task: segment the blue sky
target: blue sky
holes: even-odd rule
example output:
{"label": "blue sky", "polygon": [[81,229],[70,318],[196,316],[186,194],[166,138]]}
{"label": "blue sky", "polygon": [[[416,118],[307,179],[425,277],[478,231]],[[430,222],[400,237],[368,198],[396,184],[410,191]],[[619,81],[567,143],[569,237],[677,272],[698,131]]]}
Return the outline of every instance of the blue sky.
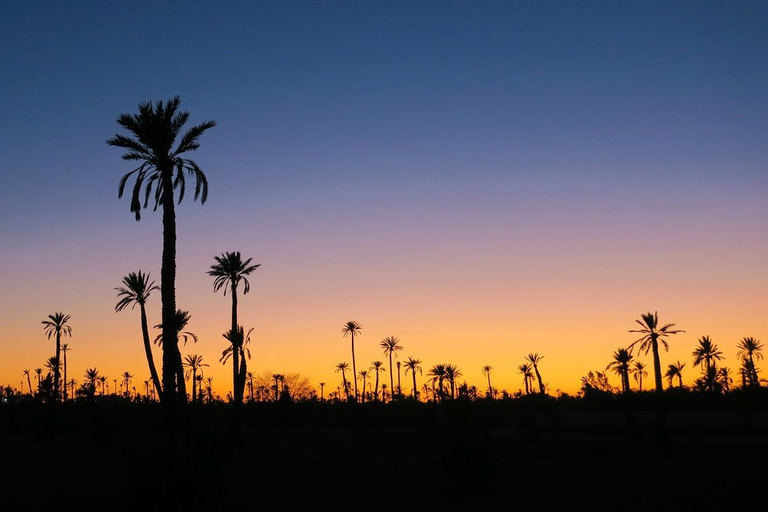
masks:
{"label": "blue sky", "polygon": [[[677,306],[679,316],[697,318],[703,307],[688,303],[712,287],[753,302],[768,282],[763,263],[766,246],[768,75],[768,6],[763,2],[552,2],[335,2],[6,2],[0,7],[1,169],[4,185],[0,195],[1,277],[8,284],[1,300],[29,311],[6,336],[39,336],[39,318],[102,289],[105,311],[76,310],[80,318],[113,313],[113,287],[134,266],[159,274],[160,216],[148,213],[136,224],[126,199],[117,200],[118,179],[129,170],[105,140],[118,132],[117,115],[135,112],[138,102],[180,96],[193,124],[215,118],[219,124],[204,135],[195,158],[209,176],[211,197],[204,207],[186,198],[179,211],[180,296],[203,293],[185,285],[197,271],[202,275],[216,254],[237,248],[263,264],[251,323],[265,325],[267,315],[307,318],[303,331],[334,340],[338,329],[318,325],[323,317],[340,326],[351,317],[391,312],[376,322],[409,332],[414,311],[424,311],[426,326],[473,311],[523,308],[533,324],[551,321],[542,311],[565,310],[574,299],[607,316],[626,315],[614,341],[595,343],[608,358],[641,312],[654,306],[639,290],[644,279],[674,284],[676,291],[658,302]],[[521,318],[490,314],[489,327],[512,339],[534,331],[512,327]],[[226,303],[202,276],[200,287],[225,319]],[[617,286],[626,303],[593,284],[605,278]],[[750,329],[766,329],[765,321],[749,316]],[[188,301],[203,311],[210,307],[202,298]],[[435,295],[453,298],[435,310]],[[572,301],[551,300],[542,289]],[[344,351],[324,364],[332,369]],[[629,311],[611,311],[617,301]]]}

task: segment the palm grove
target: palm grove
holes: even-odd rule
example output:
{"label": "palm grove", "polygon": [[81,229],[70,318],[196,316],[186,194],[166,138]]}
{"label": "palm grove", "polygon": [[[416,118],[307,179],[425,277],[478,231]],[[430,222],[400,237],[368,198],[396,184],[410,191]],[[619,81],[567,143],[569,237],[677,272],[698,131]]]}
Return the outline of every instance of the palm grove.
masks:
{"label": "palm grove", "polygon": [[[193,198],[204,204],[208,196],[208,182],[203,170],[187,155],[199,148],[199,138],[217,123],[211,119],[184,131],[190,113],[180,110],[179,96],[166,101],[139,103],[137,114],[121,114],[116,121],[128,134],[115,134],[106,144],[125,150],[121,159],[136,165],[119,180],[118,197],[125,195],[130,179],[130,210],[139,222],[142,210],[151,207],[162,212],[163,243],[159,287],[147,272],[136,270],[126,274],[117,290],[116,312],[138,308],[142,342],[150,376],[145,382],[145,398],[158,397],[173,433],[182,421],[189,394],[195,402],[204,396],[204,361],[195,353],[183,358],[178,344],[197,337],[184,329],[190,318],[189,312],[178,308],[176,296],[176,204],[184,200],[188,178],[194,187]],[[452,363],[433,364],[420,388],[416,376],[423,376],[422,360],[413,357],[397,360],[404,347],[397,336],[387,336],[378,342],[385,361],[375,360],[358,371],[356,343],[363,334],[363,326],[355,320],[342,324],[341,335],[350,342],[351,369],[346,360],[335,365],[341,381],[326,395],[333,401],[356,402],[397,400],[438,401],[455,398],[505,398],[533,394],[546,395],[549,389],[539,369],[545,356],[531,351],[517,368],[521,381],[520,390],[511,393],[493,388],[491,364],[478,369],[485,381],[482,391],[462,380],[462,371]],[[238,299],[250,291],[249,277],[260,266],[236,251],[216,255],[207,273],[213,280],[213,291],[230,297],[231,319],[222,337],[226,345],[219,362],[232,365],[232,426],[237,429],[241,405],[246,397],[250,400],[317,397],[307,380],[294,375],[290,380],[283,374],[270,374],[254,387],[254,379],[259,380],[248,368],[251,328],[246,329],[238,318]],[[652,356],[653,388],[658,395],[663,394],[665,377],[668,387],[683,388],[684,362],[669,363],[665,371],[661,361],[661,349],[668,350],[669,337],[684,332],[673,324],[660,324],[657,312],[647,312],[636,321],[639,327],[628,331],[641,336],[626,347],[620,347],[602,371],[589,372],[581,381],[582,395],[593,391],[631,393],[630,375],[635,381],[637,391],[643,391],[643,379],[649,376],[645,365],[633,352]],[[42,322],[45,336],[56,341],[54,355],[45,362],[46,374],[41,367],[34,370],[38,388],[34,392],[29,369],[23,369],[22,391],[26,382],[29,393],[57,403],[75,394],[76,379],[67,379],[67,352],[72,348],[61,340],[72,337],[71,316],[57,311]],[[689,389],[722,393],[733,389],[734,374],[722,364],[723,354],[710,336],[702,336],[692,354],[692,364],[702,372]],[[740,388],[761,387],[757,364],[762,358],[762,343],[754,337],[744,337],[737,344]],[[85,396],[107,393],[110,381],[94,368],[87,369],[79,393]],[[153,327],[161,332],[151,341],[147,305],[153,291],[160,291],[161,322]],[[128,395],[132,374],[127,372],[112,381],[112,391]],[[152,341],[162,349],[161,372],[157,370],[152,351]],[[614,388],[608,381],[609,370],[619,376],[620,387]],[[320,382],[319,396],[324,401],[326,383]],[[208,400],[213,400],[210,378],[207,382]],[[187,389],[186,380],[191,378],[191,390]],[[299,397],[296,390],[310,391]]]}

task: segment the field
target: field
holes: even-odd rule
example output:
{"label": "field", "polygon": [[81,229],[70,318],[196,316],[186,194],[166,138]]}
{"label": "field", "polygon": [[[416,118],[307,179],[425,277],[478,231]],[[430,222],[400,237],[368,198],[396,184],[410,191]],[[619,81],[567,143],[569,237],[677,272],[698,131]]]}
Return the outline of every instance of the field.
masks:
{"label": "field", "polygon": [[0,410],[3,510],[246,510],[349,509],[372,510],[465,510],[530,508],[581,510],[733,510],[764,499],[768,456],[768,410],[761,401],[672,402],[665,404],[664,417],[648,400],[626,403],[552,399],[417,404],[410,402],[387,404],[266,403],[245,405],[240,439],[233,444],[227,434],[231,409],[230,404],[206,404],[189,408],[190,430],[177,461],[177,479],[166,480],[164,429],[159,405],[114,401],[62,404],[56,407],[33,403],[3,404]]}

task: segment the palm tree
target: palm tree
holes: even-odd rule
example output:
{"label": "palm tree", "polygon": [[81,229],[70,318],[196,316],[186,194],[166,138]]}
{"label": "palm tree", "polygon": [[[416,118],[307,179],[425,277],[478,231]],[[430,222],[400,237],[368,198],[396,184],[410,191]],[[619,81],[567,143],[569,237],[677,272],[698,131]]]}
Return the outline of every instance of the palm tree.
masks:
{"label": "palm tree", "polygon": [[67,325],[70,319],[70,315],[59,312],[57,312],[48,316],[48,320],[41,321],[44,327],[44,331],[49,340],[54,335],[56,340],[55,355],[55,371],[53,375],[53,393],[54,401],[59,400],[60,359],[61,345],[61,337],[71,337],[72,331],[71,326]]}
{"label": "palm tree", "polygon": [[362,383],[362,387],[361,400],[363,402],[365,402],[365,395],[366,383],[368,374],[368,370],[362,370],[358,373]]}
{"label": "palm tree", "polygon": [[413,382],[413,396],[414,400],[418,400],[418,395],[416,379],[416,373],[418,370],[419,374],[423,374],[421,365],[422,361],[419,359],[415,359],[410,356],[404,364],[406,377],[410,369],[412,374]]}
{"label": "palm tree", "polygon": [[491,385],[491,380],[490,378],[493,367],[489,365],[485,365],[482,369],[482,373],[487,376],[488,386],[488,392],[487,396],[490,398],[493,398],[493,389]]}
{"label": "palm tree", "polygon": [[[230,344],[222,353],[220,360],[224,365],[231,356],[234,368],[236,360],[240,366],[233,370],[233,397],[235,408],[235,417],[238,414],[239,406],[242,402],[242,395],[244,388],[247,371],[247,365],[246,358],[250,359],[251,355],[250,350],[247,346],[251,340],[250,336],[254,328],[252,328],[245,334],[243,326],[237,326],[236,330],[231,329],[222,335]],[[239,395],[240,401],[236,400]]]}
{"label": "palm tree", "polygon": [[372,364],[369,370],[374,371],[376,375],[375,379],[374,396],[374,400],[378,400],[379,378],[379,373],[386,371],[384,367],[382,362],[378,360],[372,362]]}
{"label": "palm tree", "polygon": [[686,365],[678,360],[676,362],[668,365],[668,368],[665,374],[667,378],[669,387],[672,387],[674,379],[676,378],[678,379],[679,387],[683,389],[682,371],[685,366]]}
{"label": "palm tree", "polygon": [[196,392],[198,372],[202,371],[202,367],[210,366],[206,363],[203,363],[203,358],[201,355],[194,354],[185,356],[183,363],[187,370],[185,373],[185,378],[192,376],[192,403],[196,403],[197,396]]}
{"label": "palm tree", "polygon": [[706,384],[706,388],[711,391],[714,391],[715,378],[706,378],[710,374],[711,370],[715,369],[714,373],[716,376],[716,361],[723,358],[722,352],[718,348],[709,336],[703,336],[697,340],[698,345],[692,353],[694,366],[703,365],[702,372],[705,377]]}
{"label": "palm tree", "polygon": [[445,364],[445,376],[449,383],[451,395],[451,398],[454,399],[456,395],[456,381],[462,374],[460,370],[456,366],[452,364]]}
{"label": "palm tree", "polygon": [[28,384],[30,396],[34,394],[32,390],[31,384],[30,373],[30,369],[23,369],[23,374],[26,378]]}
{"label": "palm tree", "polygon": [[125,385],[125,392],[127,398],[130,394],[129,389],[129,385],[131,380],[134,376],[128,371],[126,371],[122,374],[122,378]]}
{"label": "palm tree", "polygon": [[523,364],[518,366],[518,372],[523,375],[524,379],[525,393],[527,395],[531,394],[532,390],[532,381],[534,376],[532,372],[532,365],[528,363]]}
{"label": "palm tree", "polygon": [[610,369],[620,376],[623,393],[629,393],[630,391],[629,375],[630,371],[630,364],[632,361],[633,357],[629,350],[625,348],[620,348],[613,353],[614,360],[606,366],[606,370]]}
{"label": "palm tree", "polygon": [[433,390],[435,390],[440,401],[445,400],[444,381],[446,377],[446,364],[436,364],[428,371],[429,381]]}
{"label": "palm tree", "polygon": [[[361,335],[362,325],[355,321],[348,321],[343,327],[341,331],[344,337],[351,336],[352,369],[353,375],[357,375],[355,353],[355,335]],[[354,392],[355,402],[358,398],[357,379],[355,379],[354,386]]]}
{"label": "palm tree", "polygon": [[347,383],[346,377],[346,373],[349,369],[349,365],[345,361],[337,364],[335,372],[337,373],[341,372],[342,376],[342,386],[346,393],[347,401],[350,399],[349,394],[349,389]]}
{"label": "palm tree", "polygon": [[760,386],[755,360],[755,359],[759,360],[763,358],[763,354],[761,353],[763,346],[760,341],[752,337],[744,337],[739,342],[737,346],[738,350],[737,357],[748,364],[744,365],[748,368],[747,377],[747,381],[750,386]]}
{"label": "palm tree", "polygon": [[[61,349],[63,356],[63,371],[64,393],[64,400],[67,400],[69,397],[68,389],[67,370],[67,352],[72,350],[67,343],[62,343]],[[73,394],[74,396],[74,389],[70,388]]]}
{"label": "palm tree", "polygon": [[[178,340],[182,339],[185,345],[190,338],[195,343],[199,342],[196,334],[192,332],[183,330],[187,325],[191,319],[190,313],[184,310],[178,309],[174,315],[173,322],[176,327],[175,331],[176,333],[177,349],[175,353],[179,361],[175,367],[179,370],[175,378],[174,390],[178,390],[177,399],[184,403],[187,401],[186,388],[183,370],[183,363],[181,359],[181,354],[178,348]],[[154,343],[162,347],[165,345],[164,340],[165,329],[163,324],[158,324],[153,327],[161,332],[155,336]],[[163,387],[166,383],[166,377],[164,373],[163,380]],[[164,358],[166,357],[164,352]]]}
{"label": "palm tree", "polygon": [[115,288],[118,292],[118,301],[115,307],[115,312],[120,312],[130,305],[132,309],[138,304],[140,308],[140,316],[142,335],[145,353],[154,386],[158,393],[161,403],[163,400],[162,385],[155,366],[150,340],[148,325],[148,321],[145,307],[151,292],[160,288],[154,284],[156,282],[150,280],[149,273],[145,274],[140,270],[137,272],[132,272],[123,278],[122,282],[124,286]]}
{"label": "palm tree", "polygon": [[88,368],[85,373],[84,376],[87,382],[85,384],[87,392],[89,397],[95,396],[96,382],[99,378],[99,371],[95,368]]}
{"label": "palm tree", "polygon": [[[243,296],[250,291],[250,284],[247,278],[260,264],[251,265],[252,258],[242,261],[240,251],[224,253],[220,256],[215,256],[216,264],[211,266],[208,275],[214,277],[213,289],[215,293],[223,288],[225,297],[228,289],[231,291],[231,300],[232,304],[230,332],[236,332],[239,326],[237,312],[238,305],[237,288],[241,281],[243,282]],[[233,378],[235,385],[233,392],[233,397],[236,404],[242,402],[244,392],[245,374],[239,375],[240,368],[239,355],[238,351],[232,351],[233,363]]]}
{"label": "palm tree", "polygon": [[325,382],[321,382],[319,383],[320,389],[320,400],[323,401],[324,399],[324,388],[326,383]]}
{"label": "palm tree", "polygon": [[140,221],[142,208],[146,208],[154,187],[154,210],[162,205],[163,243],[161,278],[162,323],[164,332],[163,357],[163,391],[167,396],[166,404],[169,412],[175,409],[173,405],[180,397],[187,397],[177,386],[184,383],[178,380],[183,371],[178,345],[178,332],[174,327],[174,318],[177,312],[175,283],[176,273],[176,216],[174,200],[174,189],[179,188],[178,203],[183,200],[185,192],[185,173],[192,177],[195,183],[194,199],[205,203],[208,195],[208,184],[204,173],[194,161],[183,157],[184,154],[198,149],[200,135],[217,124],[212,120],[206,121],[186,131],[175,148],[173,147],[189,117],[189,112],[179,110],[180,99],[177,95],[165,103],[159,101],[154,104],[150,101],[139,103],[137,115],[121,114],[116,122],[132,136],[117,134],[106,141],[108,145],[126,149],[122,159],[139,163],[136,168],[124,175],[119,182],[118,198],[122,197],[128,179],[134,176],[135,182],[131,196],[130,211],[134,213],[136,220]]}
{"label": "palm tree", "polygon": [[668,352],[668,344],[665,338],[671,335],[685,332],[684,330],[674,329],[675,324],[671,323],[660,326],[657,312],[651,313],[649,312],[641,315],[641,319],[635,321],[641,326],[640,329],[629,330],[629,332],[640,333],[642,336],[637,340],[630,344],[628,348],[631,351],[635,345],[639,343],[639,350],[647,354],[650,350],[653,355],[653,363],[656,393],[660,396],[663,392],[663,388],[660,357],[659,352],[659,342]]}
{"label": "palm tree", "polygon": [[404,349],[399,344],[400,340],[394,336],[389,336],[380,341],[380,346],[383,350],[385,355],[389,357],[390,384],[390,388],[392,391],[394,398],[394,389],[393,362],[393,357],[397,357],[397,351]]}
{"label": "palm tree", "polygon": [[635,361],[630,370],[633,375],[633,377],[639,386],[639,391],[642,391],[643,379],[645,377],[648,375],[645,364],[640,361]]}
{"label": "palm tree", "polygon": [[542,395],[546,393],[545,384],[544,386],[538,367],[538,363],[544,358],[537,353],[531,353],[526,356],[526,360],[531,363],[536,376],[538,381],[540,392]]}

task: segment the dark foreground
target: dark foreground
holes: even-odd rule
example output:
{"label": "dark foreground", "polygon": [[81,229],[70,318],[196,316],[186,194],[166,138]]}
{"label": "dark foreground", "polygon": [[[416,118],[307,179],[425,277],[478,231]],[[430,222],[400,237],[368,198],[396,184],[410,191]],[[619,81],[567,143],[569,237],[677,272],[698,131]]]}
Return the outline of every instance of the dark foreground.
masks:
{"label": "dark foreground", "polygon": [[244,411],[241,438],[233,444],[227,434],[231,406],[213,403],[191,411],[192,430],[178,459],[177,477],[171,481],[165,474],[163,425],[157,404],[110,403],[60,405],[55,411],[43,404],[4,405],[0,412],[1,510],[155,511],[170,510],[310,510],[521,510],[531,506],[543,510],[734,510],[768,500],[768,412],[761,407],[722,406],[668,407],[661,425],[659,412],[639,405],[635,408],[546,403],[532,404],[368,404],[362,407],[349,404],[248,404]]}

